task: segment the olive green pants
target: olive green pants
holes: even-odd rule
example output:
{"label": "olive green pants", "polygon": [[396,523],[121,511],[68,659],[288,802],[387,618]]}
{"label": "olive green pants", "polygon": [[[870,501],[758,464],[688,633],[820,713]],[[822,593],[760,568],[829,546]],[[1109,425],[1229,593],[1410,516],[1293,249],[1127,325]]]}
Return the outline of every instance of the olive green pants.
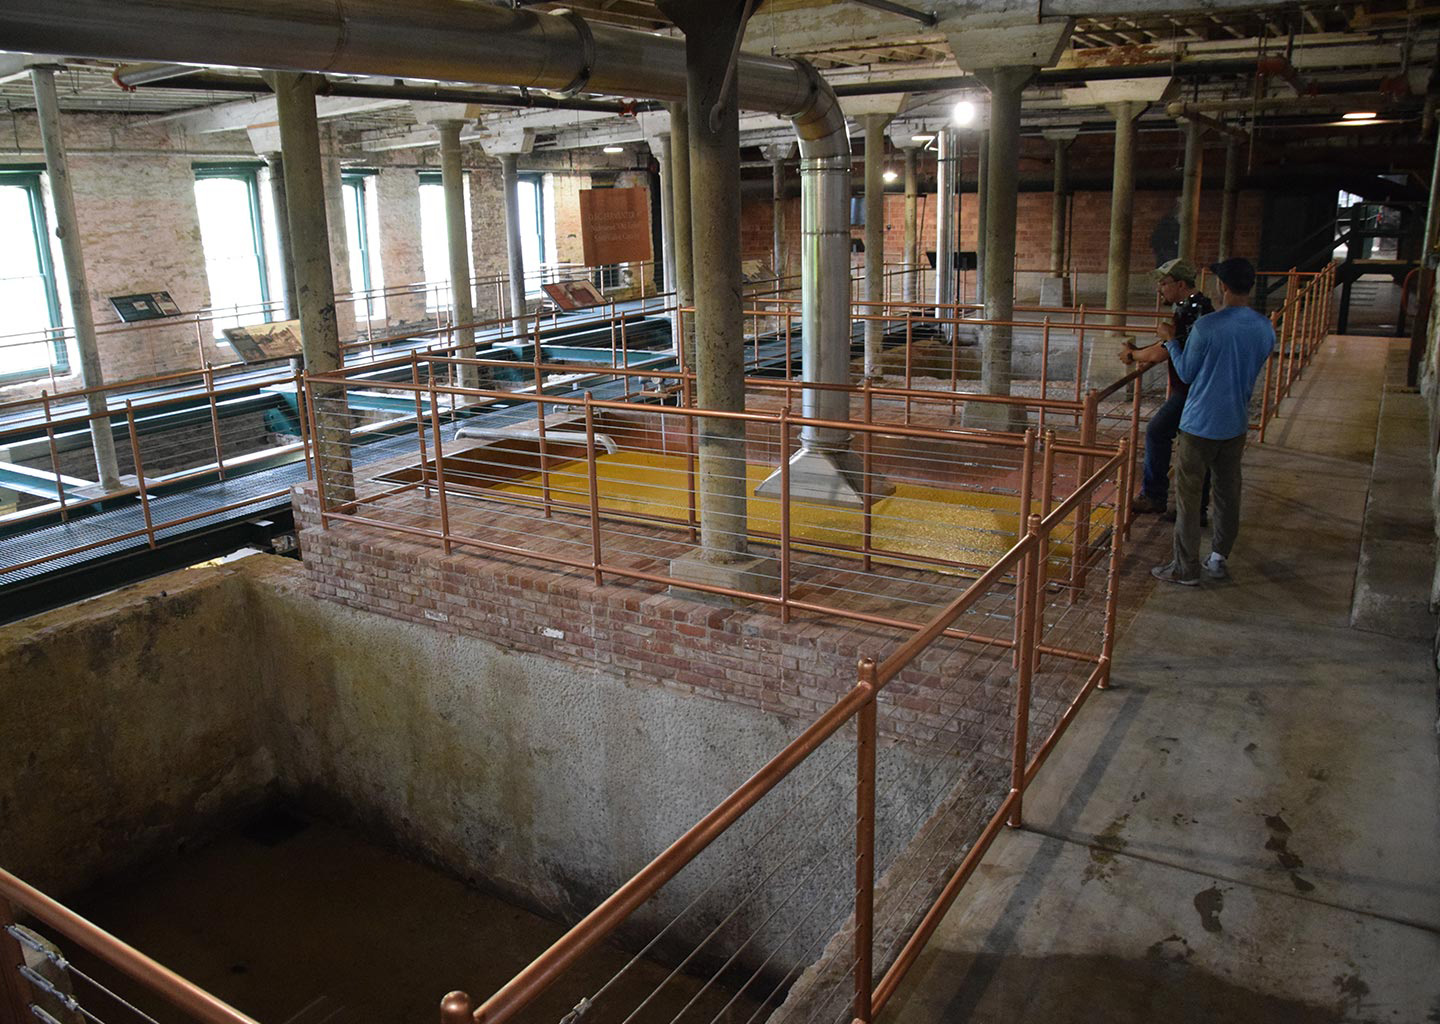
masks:
{"label": "olive green pants", "polygon": [[1200,575],[1201,491],[1207,470],[1211,475],[1211,499],[1213,507],[1212,550],[1228,558],[1238,536],[1242,479],[1241,467],[1247,434],[1224,440],[1207,439],[1181,431],[1178,436],[1175,460],[1175,480],[1177,515],[1174,535],[1173,554],[1176,571],[1184,578],[1196,578]]}

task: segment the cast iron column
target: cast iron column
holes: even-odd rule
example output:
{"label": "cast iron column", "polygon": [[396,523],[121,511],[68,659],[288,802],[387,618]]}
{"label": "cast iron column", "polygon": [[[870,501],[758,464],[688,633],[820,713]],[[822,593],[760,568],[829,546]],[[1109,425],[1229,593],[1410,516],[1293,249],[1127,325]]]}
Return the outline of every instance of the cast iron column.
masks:
{"label": "cast iron column", "polygon": [[516,345],[523,344],[528,335],[524,256],[520,238],[517,157],[516,153],[500,153],[499,157],[502,170],[502,190],[505,216],[508,284],[513,336]]}
{"label": "cast iron column", "polygon": [[[435,122],[440,134],[441,175],[445,202],[450,284],[452,293],[453,339],[457,357],[471,359],[475,357],[470,258],[465,221],[464,181],[459,138],[463,122],[455,119]],[[466,366],[460,370],[460,384],[465,387],[477,387],[479,382],[478,367]]]}
{"label": "cast iron column", "polygon": [[[955,182],[958,161],[955,149],[956,134],[949,126],[939,128],[937,135],[937,168],[935,298],[937,307],[948,306],[955,301],[954,251],[956,235],[954,213],[957,200]],[[949,317],[955,313],[950,309],[937,308],[936,316]],[[942,333],[948,338],[953,336],[953,328],[947,325]]]}
{"label": "cast iron column", "polygon": [[[325,189],[315,104],[316,88],[321,79],[314,75],[276,72],[268,76],[275,94],[286,183],[287,217],[292,241],[293,265],[305,367],[309,374],[329,374],[344,367],[338,332],[325,203]],[[355,498],[349,446],[349,415],[346,390],[342,385],[319,383],[311,387],[316,435],[313,439],[328,508],[350,502]]]}
{"label": "cast iron column", "polygon": [[[984,311],[986,320],[1011,321],[1014,311],[1014,277],[1018,192],[1019,135],[1021,122],[1021,93],[1035,72],[1032,67],[1010,67],[994,69],[985,75],[991,94],[991,114],[985,204],[987,211],[982,245],[986,255],[984,274]],[[1012,327],[1007,324],[985,326],[982,353],[982,387],[987,394],[1009,394],[1011,382]]]}
{"label": "cast iron column", "polygon": [[[772,265],[778,279],[783,279],[785,275],[784,242],[784,155],[773,155],[771,159],[772,172]],[[773,148],[776,154],[783,154],[783,148],[778,146]],[[781,285],[777,280],[777,291]]]}
{"label": "cast iron column", "polygon": [[1052,276],[1059,277],[1063,276],[1065,271],[1064,265],[1067,194],[1067,157],[1069,141],[1064,139],[1055,139],[1054,144],[1054,152],[1050,272]]}
{"label": "cast iron column", "polygon": [[918,196],[916,148],[908,145],[904,150],[904,173],[905,189],[903,258],[904,268],[902,297],[905,303],[914,303],[917,298],[917,280],[919,275],[917,246]]}
{"label": "cast iron column", "polygon": [[1202,127],[1199,122],[1192,120],[1185,123],[1185,147],[1182,191],[1178,216],[1180,232],[1179,237],[1179,256],[1193,264],[1197,257],[1197,242],[1203,154],[1202,137]]}
{"label": "cast iron column", "polygon": [[660,193],[661,227],[661,264],[663,276],[662,291],[673,291],[675,287],[675,254],[671,138],[670,134],[664,133],[655,137],[652,142],[652,152],[658,165],[658,177]]}
{"label": "cast iron column", "polygon": [[974,301],[981,303],[985,302],[985,272],[987,264],[986,239],[988,212],[988,201],[990,162],[989,130],[978,133],[977,160],[977,221],[976,290]]}
{"label": "cast iron column", "polygon": [[1239,142],[1233,135],[1227,138],[1226,146],[1222,203],[1220,219],[1218,261],[1224,261],[1233,255],[1239,171]]}
{"label": "cast iron column", "polygon": [[279,153],[272,153],[265,156],[269,174],[272,199],[275,214],[275,222],[280,265],[278,269],[281,277],[281,291],[284,304],[284,319],[294,319],[298,317],[298,303],[296,298],[293,265],[293,253],[287,212],[288,206],[287,202],[283,159]]}
{"label": "cast iron column", "polygon": [[[1116,133],[1114,147],[1108,268],[1107,277],[1106,309],[1122,311],[1128,307],[1134,190],[1134,167],[1136,132],[1135,120],[1143,105],[1136,101],[1123,101],[1108,106],[1116,121]],[[1122,312],[1111,315],[1111,323],[1122,324],[1125,318]]]}
{"label": "cast iron column", "polygon": [[[690,135],[687,102],[673,102],[669,104],[672,148],[672,206],[674,215],[675,269],[676,302],[678,307],[693,308],[695,303],[690,160]],[[684,314],[683,337],[676,340],[677,349],[683,348],[684,364],[692,373],[696,367],[695,314]]]}
{"label": "cast iron column", "polygon": [[[883,148],[884,128],[890,117],[882,114],[867,114],[864,122],[865,144],[864,183],[865,207],[865,283],[866,315],[874,317],[882,312],[884,281],[884,217]],[[885,321],[878,319],[866,319],[864,333],[864,375],[871,379],[880,377]]]}
{"label": "cast iron column", "polygon": [[[52,69],[36,67],[31,71],[48,177],[57,219],[56,233],[60,241],[76,337],[81,381],[86,389],[102,387],[104,382],[90,301],[85,265]],[[121,487],[111,420],[105,414],[108,410],[107,396],[102,392],[91,392],[86,399],[90,416],[89,427],[99,483],[107,493]]]}

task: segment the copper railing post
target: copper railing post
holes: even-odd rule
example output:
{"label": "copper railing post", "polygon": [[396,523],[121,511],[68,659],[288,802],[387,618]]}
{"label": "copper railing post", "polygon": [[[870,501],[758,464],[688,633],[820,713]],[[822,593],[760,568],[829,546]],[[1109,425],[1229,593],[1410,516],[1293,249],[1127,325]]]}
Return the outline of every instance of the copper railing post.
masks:
{"label": "copper railing post", "polygon": [[217,404],[215,394],[213,370],[210,362],[206,361],[203,367],[203,378],[208,400],[213,444],[214,446],[218,475],[221,480],[225,480],[225,470],[223,458],[223,450]]}
{"label": "copper railing post", "polygon": [[443,553],[448,556],[452,551],[449,523],[447,491],[444,472],[443,447],[438,409],[438,398],[433,370],[429,379],[430,418],[434,437],[435,455],[435,476],[440,518],[440,531]]}
{"label": "copper railing post", "polygon": [[789,449],[789,429],[790,407],[788,403],[780,411],[779,427],[780,485],[780,612],[782,624],[788,624],[791,616],[789,601],[791,570],[790,460]]}
{"label": "copper railing post", "polygon": [[31,1012],[32,993],[28,982],[19,970],[25,963],[23,948],[7,929],[16,923],[14,910],[8,900],[0,898],[0,1024],[28,1024],[36,1019]]}
{"label": "copper railing post", "polygon": [[[1132,461],[1139,448],[1139,429],[1143,374],[1134,380],[1129,431],[1128,436],[1129,450],[1132,454]],[[1128,536],[1132,521],[1130,505],[1130,495],[1128,489],[1121,500],[1117,500],[1117,515],[1122,526]]]}
{"label": "copper railing post", "polygon": [[551,482],[545,421],[541,347],[537,339],[533,353],[537,418],[537,432],[541,478],[542,502],[543,516],[547,519],[553,518]]}
{"label": "copper railing post", "polygon": [[1023,824],[1022,807],[1026,768],[1028,763],[1028,737],[1030,698],[1035,644],[1032,618],[1034,602],[1034,584],[1038,571],[1037,558],[1041,520],[1038,514],[1027,519],[1027,535],[1033,542],[1017,570],[1021,582],[1016,591],[1021,621],[1018,658],[1012,758],[1011,791],[1014,801],[1006,824],[1015,829]]}
{"label": "copper railing post", "polygon": [[[1051,319],[1048,315],[1043,318],[1042,335],[1042,345],[1040,375],[1040,396],[1043,400],[1048,398],[1048,383],[1051,324]],[[1042,435],[1045,429],[1046,406],[1042,403],[1039,407],[1037,429]],[[1080,367],[1077,361],[1076,371],[1077,377],[1080,372]]]}
{"label": "copper railing post", "polygon": [[[872,572],[873,510],[873,498],[872,475],[873,469],[872,446],[872,430],[866,429],[861,432],[862,471],[861,476],[863,490],[862,497],[862,567],[865,572]],[[873,396],[871,382],[867,377],[862,386],[862,421],[867,428],[873,423]]]}
{"label": "copper railing post", "polygon": [[418,365],[418,354],[412,350],[410,356],[412,373],[411,377],[414,390],[415,409],[419,455],[419,464],[424,498],[429,499],[431,494],[430,473],[425,435],[425,423]]}
{"label": "copper railing post", "polygon": [[306,377],[306,408],[310,422],[310,437],[315,440],[315,448],[312,462],[322,529],[328,529],[329,522],[324,478],[325,473],[321,458],[318,428],[318,412],[316,408],[316,398],[313,387],[313,381]]}
{"label": "copper railing post", "polygon": [[875,661],[863,657],[858,664],[860,687],[868,691],[868,698],[857,711],[856,859],[855,934],[855,967],[853,1012],[856,1020],[869,1024],[872,1018],[874,893],[875,860],[874,855],[876,786],[877,678]]}
{"label": "copper railing post", "polygon": [[126,399],[126,416],[129,435],[132,447],[132,458],[145,526],[145,531],[150,549],[154,549],[156,545],[151,509],[149,503],[148,491],[138,439],[138,435],[133,412],[132,400]]}
{"label": "copper railing post", "polygon": [[584,397],[584,413],[587,451],[587,467],[593,576],[595,584],[599,586],[603,584],[600,520],[601,513],[598,492],[598,471],[596,450],[594,417],[591,393],[587,390]]}
{"label": "copper railing post", "polygon": [[[1016,543],[1021,539],[1023,529],[1028,522],[1032,505],[1032,479],[1034,467],[1035,428],[1027,427],[1024,433],[1024,445],[1020,475],[1020,484],[1017,511]],[[1022,625],[1019,610],[1019,596],[1022,585],[1021,574],[1017,573],[1016,582],[1017,607],[1013,625],[1013,636],[1012,665],[1018,666]]]}
{"label": "copper railing post", "polygon": [[309,429],[309,418],[307,413],[308,401],[302,370],[297,365],[293,372],[292,378],[296,395],[296,413],[300,430],[301,448],[306,468],[307,478],[314,479],[315,472]]}
{"label": "copper railing post", "polygon": [[[1101,672],[1096,686],[1100,689],[1109,689],[1109,684],[1117,614],[1120,573],[1123,555],[1124,531],[1112,527],[1111,554],[1106,587],[1106,603],[1100,664]],[[1121,458],[1116,486],[1117,523],[1121,503],[1127,503],[1134,461],[1130,456],[1127,442],[1122,440],[1120,447]]]}
{"label": "copper railing post", "polygon": [[[1072,546],[1069,602],[1074,605],[1085,583],[1086,571],[1085,567],[1086,559],[1085,549],[1089,541],[1090,497],[1086,493],[1077,506]],[[1087,447],[1094,446],[1096,436],[1098,413],[1098,393],[1092,389],[1084,399],[1081,429],[1081,445]],[[1077,458],[1077,487],[1090,476],[1092,463],[1091,457],[1082,455]]]}
{"label": "copper railing post", "polygon": [[[1261,402],[1259,418],[1259,426],[1258,443],[1264,444],[1265,440],[1269,417],[1269,399],[1271,383],[1276,361],[1276,352],[1272,351],[1271,356],[1266,360],[1264,381],[1262,387]],[[1279,313],[1275,313],[1270,315],[1272,331],[1275,331]]]}
{"label": "copper railing post", "polygon": [[68,521],[69,513],[67,507],[67,502],[52,420],[50,401],[48,391],[41,390],[41,399],[46,428],[46,434],[52,470],[55,478],[56,491],[60,517],[62,522]]}

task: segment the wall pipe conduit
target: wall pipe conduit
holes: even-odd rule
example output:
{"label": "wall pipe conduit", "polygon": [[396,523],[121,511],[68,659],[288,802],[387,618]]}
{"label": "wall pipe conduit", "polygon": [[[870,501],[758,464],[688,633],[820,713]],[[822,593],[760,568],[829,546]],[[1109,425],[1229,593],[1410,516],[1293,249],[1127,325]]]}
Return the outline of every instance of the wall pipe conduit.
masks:
{"label": "wall pipe conduit", "polygon": [[[477,4],[466,0],[419,0],[401,5],[385,0],[251,0],[243,5],[213,0],[0,0],[0,34],[9,49],[104,59],[190,63],[299,72],[365,74],[672,101],[686,100],[685,40],[586,23],[572,12],[556,15]],[[802,376],[807,383],[848,383],[850,342],[848,201],[851,153],[844,115],[830,85],[806,62],[741,53],[736,67],[740,108],[777,114],[791,120],[799,141],[804,219],[802,254]],[[847,464],[847,433],[807,427],[792,465],[801,470],[791,486],[795,493],[859,504],[854,467]],[[848,420],[843,392],[805,390],[802,415],[811,419]]]}

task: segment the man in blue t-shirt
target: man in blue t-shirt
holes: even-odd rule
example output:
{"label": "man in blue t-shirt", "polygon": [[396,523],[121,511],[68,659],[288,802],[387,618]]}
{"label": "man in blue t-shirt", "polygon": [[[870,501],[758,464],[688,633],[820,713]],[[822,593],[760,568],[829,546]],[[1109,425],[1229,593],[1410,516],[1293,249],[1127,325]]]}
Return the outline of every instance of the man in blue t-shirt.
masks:
{"label": "man in blue t-shirt", "polygon": [[[1212,265],[1220,289],[1220,309],[1196,321],[1183,348],[1172,342],[1133,352],[1135,362],[1158,362],[1168,358],[1175,373],[1190,387],[1180,419],[1175,471],[1177,512],[1172,561],[1151,570],[1158,580],[1193,586],[1200,581],[1201,572],[1216,580],[1228,576],[1226,562],[1238,534],[1241,490],[1241,462],[1249,428],[1249,404],[1255,382],[1276,344],[1271,321],[1248,306],[1256,272],[1248,260],[1236,258]],[[1202,565],[1199,558],[1201,486],[1207,471],[1211,474],[1214,523],[1211,554]]]}

